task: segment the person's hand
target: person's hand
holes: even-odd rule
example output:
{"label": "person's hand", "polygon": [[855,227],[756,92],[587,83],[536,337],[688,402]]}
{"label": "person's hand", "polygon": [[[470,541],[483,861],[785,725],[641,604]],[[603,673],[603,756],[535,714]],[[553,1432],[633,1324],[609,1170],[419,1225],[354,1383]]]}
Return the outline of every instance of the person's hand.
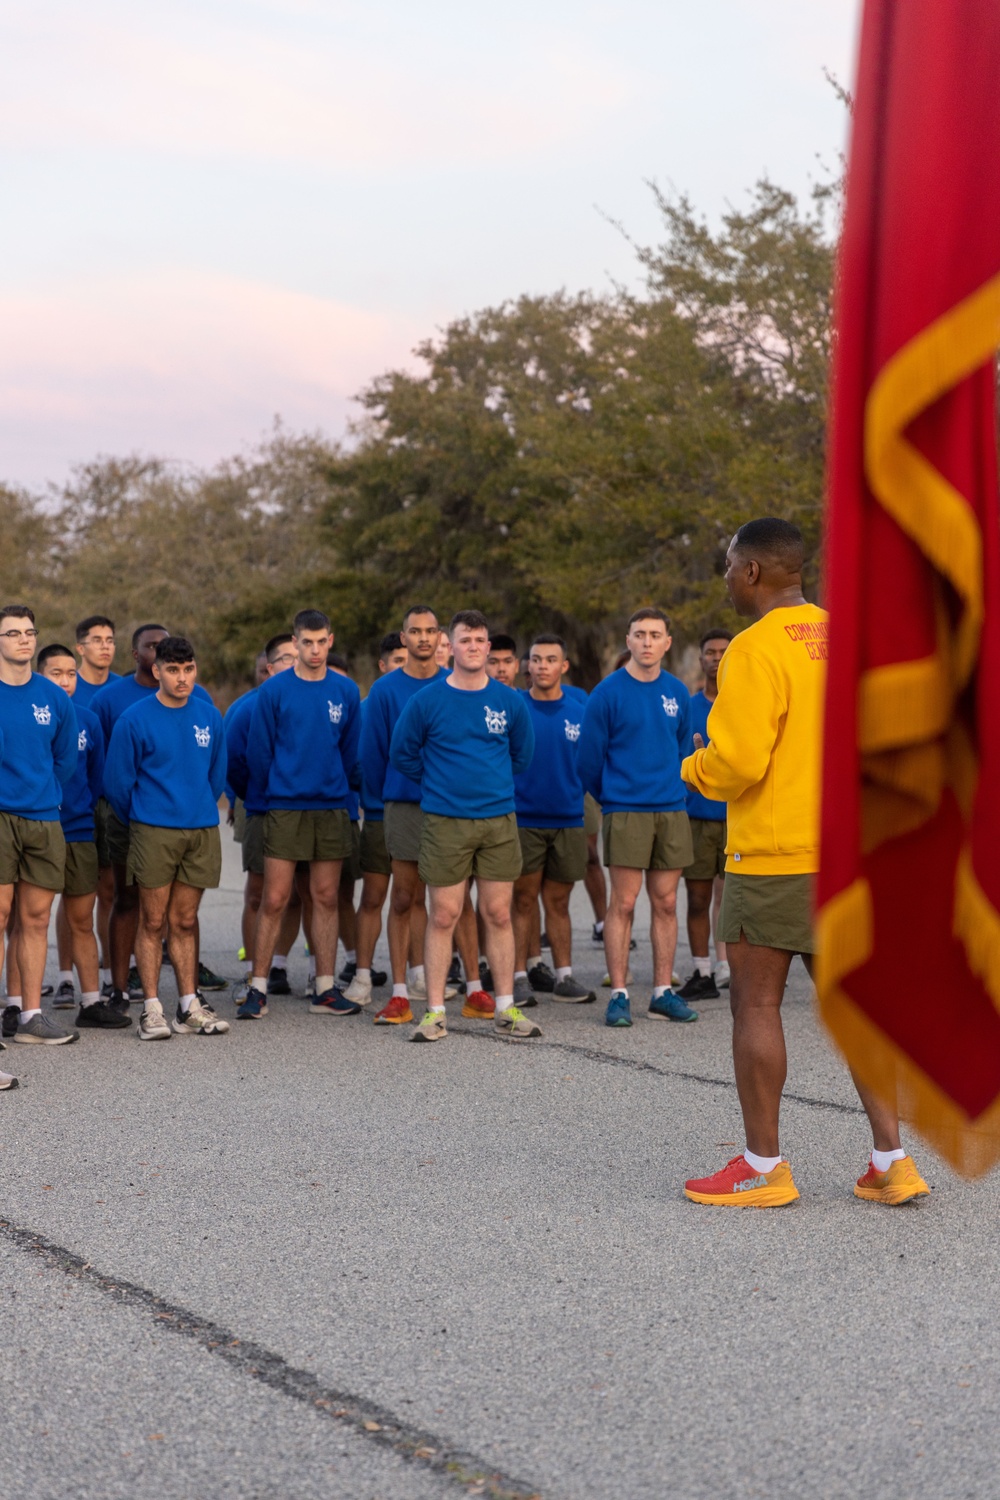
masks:
{"label": "person's hand", "polygon": [[230,806],[228,810],[226,820],[229,827],[234,826],[235,818],[235,810],[233,806]]}
{"label": "person's hand", "polygon": [[705,742],[700,733],[695,732],[693,736],[693,745],[695,750],[699,750],[705,747]]}

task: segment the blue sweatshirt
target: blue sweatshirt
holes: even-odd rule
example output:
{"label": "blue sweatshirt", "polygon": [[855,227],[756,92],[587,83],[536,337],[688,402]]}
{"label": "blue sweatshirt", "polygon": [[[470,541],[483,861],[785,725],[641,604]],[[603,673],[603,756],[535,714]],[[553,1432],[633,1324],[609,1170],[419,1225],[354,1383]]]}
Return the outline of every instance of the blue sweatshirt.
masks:
{"label": "blue sweatshirt", "polygon": [[161,827],[191,829],[219,825],[218,801],[225,787],[227,763],[222,717],[214,706],[193,695],[183,707],[173,708],[160,703],[155,694],[125,710],[115,726],[107,752],[104,780],[105,794],[119,818]]}
{"label": "blue sweatshirt", "polygon": [[352,681],[328,668],[325,678],[315,681],[301,679],[292,668],[267,680],[258,689],[247,742],[247,761],[250,777],[260,786],[266,808],[311,810],[352,809],[350,783],[357,762],[360,737],[360,693]]}
{"label": "blue sweatshirt", "polygon": [[102,792],[105,757],[104,739],[97,716],[90,710],[75,703],[75,692],[73,704],[78,726],[78,751],[76,768],[71,779],[64,789],[60,817],[65,839],[67,843],[90,842],[95,839],[94,807]]}
{"label": "blue sweatshirt", "polygon": [[459,818],[484,819],[514,812],[514,776],[529,769],[534,748],[532,723],[520,692],[492,680],[483,690],[467,691],[450,686],[445,678],[438,678],[427,691],[415,694],[407,704],[392,735],[390,754],[392,766],[421,786],[421,806],[425,812]]}
{"label": "blue sweatshirt", "polygon": [[518,826],[544,828],[583,827],[583,788],[577,768],[577,752],[586,697],[577,690],[564,688],[562,696],[555,700],[535,700],[527,690],[521,694],[531,720],[535,741],[534,755],[527,770],[515,777],[515,795]]}
{"label": "blue sweatshirt", "polygon": [[390,746],[394,730],[406,706],[416,694],[449,676],[448,668],[441,668],[435,677],[417,678],[407,675],[404,667],[377,678],[365,701],[368,706],[364,717],[361,742],[361,759],[364,782],[384,801],[420,803],[422,792],[418,783],[400,772],[390,761]]}
{"label": "blue sweatshirt", "polygon": [[74,776],[78,758],[77,721],[71,698],[65,691],[40,674],[32,673],[28,682],[18,687],[0,683],[0,743],[4,749],[0,769],[0,810],[28,819],[40,821],[57,821],[64,788]]}
{"label": "blue sweatshirt", "polygon": [[224,731],[227,749],[227,781],[232,790],[243,802],[248,816],[261,815],[267,810],[262,788],[251,778],[247,761],[247,745],[251,721],[256,704],[257,689],[254,688],[236,700],[230,707],[224,717]]}
{"label": "blue sweatshirt", "polygon": [[593,689],[584,716],[579,750],[578,767],[583,785],[601,805],[605,813],[620,811],[683,811],[686,807],[686,788],[680,777],[680,763],[690,737],[690,695],[683,682],[664,671],[653,682],[640,682],[624,668],[613,672]]}
{"label": "blue sweatshirt", "polygon": [[113,683],[120,680],[120,674],[110,672],[106,683],[98,685],[89,684],[78,672],[76,687],[73,697],[74,707],[78,709],[82,707],[92,709],[95,696]]}
{"label": "blue sweatshirt", "polygon": [[[709,744],[708,719],[712,704],[702,690],[690,697],[690,733],[691,739],[684,751],[685,756],[694,753],[693,736],[696,732],[701,735],[705,744]],[[687,787],[687,810],[689,817],[706,820],[725,821],[727,814],[727,805],[723,802],[710,800],[692,787]]]}
{"label": "blue sweatshirt", "polygon": [[360,803],[366,822],[379,822],[384,820],[384,804],[380,786],[377,791],[373,788],[365,771],[363,752],[365,737],[365,727],[368,714],[369,697],[361,703],[361,736],[357,774],[360,778]]}
{"label": "blue sweatshirt", "polygon": [[[123,712],[134,704],[156,695],[157,688],[138,684],[133,674],[126,677],[111,679],[97,692],[90,705],[100,721],[106,747],[110,747],[111,738],[115,725]],[[193,688],[193,694],[211,704],[210,695],[199,683]]]}

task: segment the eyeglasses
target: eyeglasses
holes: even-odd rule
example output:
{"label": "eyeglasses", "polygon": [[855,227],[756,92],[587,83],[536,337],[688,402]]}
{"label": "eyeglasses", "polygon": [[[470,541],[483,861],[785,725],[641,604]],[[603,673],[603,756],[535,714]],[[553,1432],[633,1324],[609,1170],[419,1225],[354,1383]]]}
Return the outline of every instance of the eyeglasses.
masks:
{"label": "eyeglasses", "polygon": [[297,654],[291,654],[285,653],[275,657],[271,665],[287,663],[293,663],[298,659]]}
{"label": "eyeglasses", "polygon": [[26,639],[31,640],[37,638],[39,633],[37,629],[31,628],[25,631],[13,630],[5,631],[1,633],[3,638],[14,641],[22,639]]}

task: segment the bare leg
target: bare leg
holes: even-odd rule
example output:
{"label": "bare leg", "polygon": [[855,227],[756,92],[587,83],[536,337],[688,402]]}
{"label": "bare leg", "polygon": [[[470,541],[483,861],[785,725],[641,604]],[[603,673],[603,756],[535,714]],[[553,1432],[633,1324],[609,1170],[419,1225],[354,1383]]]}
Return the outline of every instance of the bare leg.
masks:
{"label": "bare leg", "polygon": [[285,956],[289,954],[297,938],[303,914],[303,907],[294,883],[289,900],[281,919],[278,940],[278,945],[275,951]]}
{"label": "bare leg", "polygon": [[588,838],[588,859],[584,881],[585,886],[594,914],[595,924],[600,924],[605,920],[607,911],[607,888],[604,870],[600,862],[598,850],[598,834],[590,834]]}
{"label": "bare leg", "polygon": [[130,956],[135,951],[136,937],[139,919],[139,900],[137,887],[127,882],[126,865],[116,864],[113,868],[115,896],[110,922],[111,962],[113,984],[120,992],[127,989]]}
{"label": "bare leg", "polygon": [[[898,1112],[894,1104],[887,1104],[860,1082],[851,1068],[852,1081],[867,1115],[872,1131],[874,1149],[882,1151],[901,1149]],[[808,972],[813,977],[813,960],[811,955],[801,955]]]}
{"label": "bare leg", "polygon": [[94,933],[94,913],[96,898],[95,894],[62,898],[61,909],[65,914],[70,932],[72,961],[76,968],[82,994],[99,992],[100,984],[97,940]]}
{"label": "bare leg", "polygon": [[472,905],[469,887],[466,882],[462,911],[455,928],[455,941],[461,960],[466,979],[467,993],[480,989],[479,968],[480,945],[479,940],[479,924],[477,915]]}
{"label": "bare leg", "polygon": [[338,934],[338,904],[342,861],[338,860],[313,861],[310,866],[310,892],[313,905],[311,950],[314,954],[318,976],[335,974]]}
{"label": "bare leg", "polygon": [[[137,887],[138,899],[138,921],[135,942],[136,963],[146,1000],[158,998],[159,981],[162,958],[162,931],[170,900],[171,884],[155,888]],[[181,989],[182,975],[174,971],[179,994],[189,992]],[[173,962],[173,932],[170,936],[170,953]]]}
{"label": "bare leg", "polygon": [[467,881],[451,886],[429,886],[430,910],[425,943],[425,968],[429,1009],[443,1009],[447,974],[450,967],[455,928],[461,914]]}
{"label": "bare leg", "polygon": [[569,904],[573,888],[572,884],[545,879],[541,887],[541,896],[546,918],[546,930],[549,937],[554,968],[570,967],[572,962],[572,927],[569,910]]}
{"label": "bare leg", "polygon": [[604,926],[604,945],[612,991],[625,989],[628,969],[629,947],[635,903],[641,889],[644,872],[630,867],[610,866],[611,894]]}
{"label": "bare leg", "polygon": [[357,945],[356,914],[354,904],[354,894],[355,882],[342,874],[339,885],[338,906],[339,934],[346,951],[356,951]]}
{"label": "bare leg", "polygon": [[68,917],[66,910],[66,899],[63,895],[59,901],[56,913],[56,931],[58,962],[60,971],[70,971],[73,966],[73,946]]}
{"label": "bare leg", "polygon": [[101,967],[108,970],[111,966],[110,920],[114,902],[114,876],[111,867],[99,869],[97,900],[97,931],[100,945]]}
{"label": "bare leg", "polygon": [[203,894],[202,890],[176,881],[170,891],[168,911],[168,945],[179,997],[195,993],[197,985],[198,959],[197,936],[198,910]]}
{"label": "bare leg", "polygon": [[18,963],[20,970],[23,1010],[40,1009],[42,987],[47,954],[47,934],[54,892],[20,881],[17,890]]}
{"label": "bare leg", "polygon": [[[0,885],[0,968],[3,964],[5,953],[5,942],[8,926],[13,921],[15,888],[13,884]],[[8,994],[18,992],[11,990],[9,972],[8,975]]]}
{"label": "bare leg", "polygon": [[[487,955],[495,985],[495,993],[499,996],[511,996],[513,992],[514,964],[514,938],[511,918],[512,882],[488,880],[477,877],[479,910],[486,928]],[[536,899],[534,904],[536,913],[538,908]]]}
{"label": "bare leg", "polygon": [[245,879],[244,898],[241,927],[242,946],[248,958],[252,959],[257,918],[263,889],[263,875],[248,872]]}
{"label": "bare leg", "polygon": [[265,869],[262,892],[254,938],[252,974],[266,979],[269,974],[283,915],[291,893],[295,876],[295,861],[265,857]]}
{"label": "bare leg", "polygon": [[708,880],[685,879],[688,903],[687,910],[687,934],[692,957],[708,957],[710,949],[710,910],[712,902],[713,881]]}
{"label": "bare leg", "polygon": [[784,950],[751,945],[742,933],[739,942],[728,945],[731,974],[730,1000],[733,1019],[733,1049],[735,1076],[746,1132],[747,1147],[758,1156],[771,1157],[779,1154],[779,1120],[781,1097],[787,1073],[787,1060],[780,1009],[792,954]]}
{"label": "bare leg", "polygon": [[387,929],[393,984],[398,985],[406,984],[407,960],[409,955],[411,916],[416,906],[424,903],[424,887],[418,876],[417,862],[392,860],[392,887]]}
{"label": "bare leg", "polygon": [[368,872],[363,875],[361,901],[357,916],[357,963],[359,969],[371,969],[376,946],[382,925],[382,913],[389,887],[389,875]]}
{"label": "bare leg", "polygon": [[676,898],[681,872],[677,870],[650,870],[645,878],[651,909],[650,931],[653,953],[653,974],[654,986],[670,986],[676,949],[677,935]]}
{"label": "bare leg", "polygon": [[513,925],[515,948],[515,972],[525,971],[528,957],[539,952],[530,946],[532,941],[532,917],[537,922],[539,896],[542,889],[543,869],[521,875],[515,882],[513,889]]}

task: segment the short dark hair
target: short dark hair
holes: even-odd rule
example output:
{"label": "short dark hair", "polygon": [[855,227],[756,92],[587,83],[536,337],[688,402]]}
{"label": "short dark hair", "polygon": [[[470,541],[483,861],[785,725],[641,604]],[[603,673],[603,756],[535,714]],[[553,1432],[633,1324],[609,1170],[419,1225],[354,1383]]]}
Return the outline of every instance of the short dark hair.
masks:
{"label": "short dark hair", "polygon": [[508,634],[498,632],[492,635],[490,642],[490,652],[507,651],[516,656],[517,652],[516,642],[513,637]]}
{"label": "short dark hair", "polygon": [[35,617],[33,610],[26,605],[18,604],[13,604],[0,607],[0,621],[6,618],[29,618],[34,625]]}
{"label": "short dark hair", "polygon": [[157,663],[181,664],[195,661],[195,652],[192,643],[185,637],[168,635],[157,644],[155,658]]}
{"label": "short dark hair", "polygon": [[94,627],[99,626],[105,627],[115,631],[115,624],[109,617],[99,614],[93,614],[80,621],[75,628],[75,639],[77,643],[84,641]]}
{"label": "short dark hair", "polygon": [[145,623],[134,630],[131,640],[131,648],[135,651],[142,635],[148,632],[161,630],[165,631],[169,638],[169,631],[162,624],[154,623]]}
{"label": "short dark hair", "polygon": [[436,610],[427,604],[417,603],[409,606],[404,613],[402,622],[404,630],[411,616],[416,615],[430,615],[437,621],[438,618]]}
{"label": "short dark hair", "polygon": [[401,632],[396,631],[384,634],[379,646],[379,659],[384,660],[403,647]]}
{"label": "short dark hair", "polygon": [[724,639],[730,642],[733,640],[733,633],[724,628],[707,630],[701,637],[699,643],[699,649],[703,649],[710,640],[719,639]]}
{"label": "short dark hair", "polygon": [[482,629],[489,632],[489,623],[486,616],[481,611],[474,609],[467,609],[456,612],[450,622],[447,633],[451,636],[459,626],[465,626],[470,629]]}
{"label": "short dark hair", "polygon": [[52,643],[41,650],[37,657],[36,665],[39,671],[48,660],[61,656],[70,658],[75,663],[74,653],[70,648],[58,643]]}
{"label": "short dark hair", "polygon": [[804,544],[801,531],[792,523],[777,517],[763,517],[744,523],[737,531],[732,545],[741,552],[751,552],[767,558],[784,566],[789,573],[801,573],[804,561]]}
{"label": "short dark hair", "polygon": [[280,646],[292,643],[294,639],[293,635],[286,633],[281,633],[272,637],[267,641],[263,650],[263,654],[269,663],[273,660],[277,653]]}
{"label": "short dark hair", "polygon": [[532,648],[537,645],[558,645],[562,650],[564,655],[568,655],[568,650],[566,641],[560,636],[554,633],[548,632],[536,635],[533,639],[531,644]]}
{"label": "short dark hair", "polygon": [[634,624],[644,619],[654,619],[662,622],[669,634],[670,628],[670,619],[663,610],[654,606],[644,606],[633,612],[628,621],[626,633],[630,631]]}
{"label": "short dark hair", "polygon": [[342,654],[331,650],[327,656],[327,667],[339,670],[345,673],[349,673],[349,664],[346,658]]}
{"label": "short dark hair", "polygon": [[304,630],[316,631],[320,630],[331,631],[331,622],[327,615],[318,609],[306,608],[296,614],[292,623],[293,634],[298,635]]}

